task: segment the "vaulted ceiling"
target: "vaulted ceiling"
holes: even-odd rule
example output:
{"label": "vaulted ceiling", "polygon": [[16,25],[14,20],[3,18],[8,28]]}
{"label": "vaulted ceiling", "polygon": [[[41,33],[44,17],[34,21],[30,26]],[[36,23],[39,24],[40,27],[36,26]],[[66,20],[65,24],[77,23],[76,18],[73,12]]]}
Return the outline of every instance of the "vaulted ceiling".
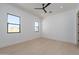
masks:
{"label": "vaulted ceiling", "polygon": [[[37,16],[38,17],[43,18],[52,14],[52,15],[63,12],[68,10],[75,9],[78,5],[78,3],[52,3],[47,7],[46,7],[47,13],[46,13],[42,10],[38,10],[33,8],[41,8],[43,3],[14,3],[13,5],[18,7],[19,8],[20,8],[30,13],[32,13],[32,14]],[[44,4],[46,5],[46,3]]]}

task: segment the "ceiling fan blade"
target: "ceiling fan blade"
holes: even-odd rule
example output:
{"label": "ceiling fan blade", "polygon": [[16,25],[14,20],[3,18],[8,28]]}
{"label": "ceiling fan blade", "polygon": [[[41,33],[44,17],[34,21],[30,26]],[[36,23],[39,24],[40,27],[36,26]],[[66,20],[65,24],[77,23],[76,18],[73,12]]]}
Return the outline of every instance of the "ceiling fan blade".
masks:
{"label": "ceiling fan blade", "polygon": [[36,9],[44,9],[42,8],[33,8]]}
{"label": "ceiling fan blade", "polygon": [[43,8],[45,4],[42,4]]}
{"label": "ceiling fan blade", "polygon": [[48,12],[44,9],[43,9],[46,14]]}
{"label": "ceiling fan blade", "polygon": [[51,4],[52,3],[48,3],[44,8],[45,8]]}

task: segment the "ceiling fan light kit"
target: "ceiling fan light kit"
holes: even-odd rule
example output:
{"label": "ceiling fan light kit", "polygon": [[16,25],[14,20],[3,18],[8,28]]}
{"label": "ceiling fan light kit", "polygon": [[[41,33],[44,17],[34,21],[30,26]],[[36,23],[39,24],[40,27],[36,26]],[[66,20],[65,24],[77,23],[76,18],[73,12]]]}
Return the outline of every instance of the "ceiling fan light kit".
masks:
{"label": "ceiling fan light kit", "polygon": [[52,11],[49,11],[49,13],[52,13]]}

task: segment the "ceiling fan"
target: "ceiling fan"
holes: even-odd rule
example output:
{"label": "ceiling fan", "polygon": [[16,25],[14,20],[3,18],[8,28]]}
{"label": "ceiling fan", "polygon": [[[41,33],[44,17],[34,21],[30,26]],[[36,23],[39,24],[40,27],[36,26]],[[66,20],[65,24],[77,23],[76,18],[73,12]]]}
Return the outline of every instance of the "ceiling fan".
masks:
{"label": "ceiling fan", "polygon": [[44,10],[45,14],[46,13],[48,12],[44,9],[47,7],[52,3],[50,3],[44,4],[43,2],[42,7],[43,8],[33,8],[36,9],[42,10],[40,9]]}

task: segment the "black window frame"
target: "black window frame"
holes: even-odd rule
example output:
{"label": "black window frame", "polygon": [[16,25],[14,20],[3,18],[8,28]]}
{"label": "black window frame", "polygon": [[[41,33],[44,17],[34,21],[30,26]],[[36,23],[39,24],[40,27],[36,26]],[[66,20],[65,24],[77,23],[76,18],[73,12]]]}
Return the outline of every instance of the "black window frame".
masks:
{"label": "black window frame", "polygon": [[[7,13],[7,33],[21,33],[21,17],[19,16],[17,16],[13,14]],[[11,16],[19,17],[19,24],[9,23],[8,22],[8,15],[13,15]],[[19,25],[19,32],[10,32],[8,31],[9,27],[8,29],[9,25],[10,24],[15,25]]]}

